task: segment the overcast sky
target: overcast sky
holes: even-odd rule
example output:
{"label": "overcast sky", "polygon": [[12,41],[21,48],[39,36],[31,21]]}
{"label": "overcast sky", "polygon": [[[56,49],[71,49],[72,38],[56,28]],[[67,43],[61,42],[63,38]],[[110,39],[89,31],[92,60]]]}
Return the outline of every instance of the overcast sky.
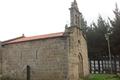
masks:
{"label": "overcast sky", "polygon": [[[64,31],[65,24],[69,24],[70,23],[69,10],[71,3],[74,0],[0,0],[0,39],[1,41],[20,36],[23,34],[25,34],[25,36],[30,36],[44,34],[48,33],[59,32]],[[89,24],[94,21],[95,21],[99,14],[101,14],[106,20],[108,16],[112,18],[114,15],[112,11],[115,7],[115,3],[118,3],[118,7],[120,7],[120,0],[77,0],[79,9],[82,13],[85,19],[87,20],[88,24]]]}

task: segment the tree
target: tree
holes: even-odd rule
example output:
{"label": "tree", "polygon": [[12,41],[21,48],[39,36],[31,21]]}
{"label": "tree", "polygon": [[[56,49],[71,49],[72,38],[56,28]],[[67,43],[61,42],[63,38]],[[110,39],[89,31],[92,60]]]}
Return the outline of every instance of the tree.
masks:
{"label": "tree", "polygon": [[115,16],[114,20],[109,19],[111,23],[113,29],[112,30],[111,40],[112,42],[112,51],[114,54],[118,54],[119,53],[120,45],[120,40],[119,42],[120,38],[120,9],[119,11],[118,7],[116,3],[116,7],[114,11],[113,11]]}
{"label": "tree", "polygon": [[88,28],[87,23],[87,22],[84,18],[82,14],[81,16],[81,28],[84,34],[86,34],[87,28]]}
{"label": "tree", "polygon": [[101,16],[99,16],[96,24],[94,21],[88,29],[87,27],[87,32],[86,32],[88,44],[88,47],[89,55],[97,55],[95,54],[99,55],[106,54],[108,50],[107,49],[107,43],[105,39],[105,35],[107,32],[107,31],[110,27],[109,23],[104,20],[103,19]]}

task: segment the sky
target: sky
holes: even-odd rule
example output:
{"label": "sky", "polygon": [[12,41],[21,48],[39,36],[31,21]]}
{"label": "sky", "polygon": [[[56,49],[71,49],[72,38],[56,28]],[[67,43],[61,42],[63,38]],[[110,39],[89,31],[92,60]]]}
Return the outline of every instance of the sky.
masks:
{"label": "sky", "polygon": [[[26,36],[31,36],[45,34],[57,32],[63,32],[66,24],[70,25],[70,16],[69,9],[71,5],[71,2],[73,2],[73,0],[0,0],[0,41],[2,41],[17,37],[22,35],[23,34]],[[115,3],[117,3],[120,10],[120,0],[75,0],[78,2],[78,6],[80,11],[83,15],[88,24],[88,25],[97,19],[98,15],[102,15],[103,18],[106,19],[109,17],[112,18],[114,17],[113,11],[115,8]]]}

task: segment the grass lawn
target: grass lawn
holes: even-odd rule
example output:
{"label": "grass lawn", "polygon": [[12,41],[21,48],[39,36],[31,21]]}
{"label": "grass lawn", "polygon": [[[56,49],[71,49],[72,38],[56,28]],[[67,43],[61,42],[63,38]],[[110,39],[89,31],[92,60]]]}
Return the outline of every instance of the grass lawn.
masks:
{"label": "grass lawn", "polygon": [[120,80],[120,76],[116,75],[108,74],[91,74],[89,80]]}

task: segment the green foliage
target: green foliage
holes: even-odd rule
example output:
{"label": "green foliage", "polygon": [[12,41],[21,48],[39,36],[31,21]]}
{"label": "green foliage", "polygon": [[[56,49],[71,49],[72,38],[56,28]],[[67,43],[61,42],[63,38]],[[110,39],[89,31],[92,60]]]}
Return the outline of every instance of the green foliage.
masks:
{"label": "green foliage", "polygon": [[88,79],[91,80],[120,80],[120,77],[116,76],[118,75],[106,74],[91,74],[90,78]]}
{"label": "green foliage", "polygon": [[115,17],[113,20],[109,19],[111,23],[112,27],[112,33],[111,37],[112,45],[112,53],[117,54],[119,53],[120,45],[120,40],[119,42],[120,38],[120,35],[119,37],[120,33],[120,11],[117,6],[117,5],[116,3],[116,7],[114,11],[113,10]]}
{"label": "green foliage", "polygon": [[107,42],[105,38],[105,34],[107,33],[111,33],[110,38],[110,42],[111,52],[113,55],[117,55],[115,54],[119,55],[120,43],[120,35],[119,37],[120,33],[120,11],[117,6],[117,5],[116,3],[116,7],[114,11],[113,10],[115,17],[112,21],[109,17],[109,19],[110,23],[105,21],[101,16],[99,16],[96,23],[94,21],[88,28],[85,24],[84,18],[83,21],[84,23],[83,24],[85,25],[83,29],[85,30],[85,33],[87,37],[88,49],[89,56],[92,55],[97,55],[95,54],[100,55],[104,54],[107,55],[108,53],[108,49]]}
{"label": "green foliage", "polygon": [[88,27],[87,26],[87,22],[84,18],[82,14],[81,19],[81,28],[84,34],[86,34],[87,29]]}
{"label": "green foliage", "polygon": [[93,54],[92,55],[95,53],[96,55],[96,52],[98,56],[99,52],[101,56],[102,53],[106,53],[107,51],[107,43],[105,39],[105,35],[107,32],[109,28],[110,30],[110,26],[109,23],[104,20],[103,19],[101,16],[99,16],[96,24],[94,21],[90,26],[89,28],[88,26],[86,33],[87,37],[88,47],[89,55]]}
{"label": "green foliage", "polygon": [[89,80],[89,75],[86,76],[82,77],[78,80]]}

